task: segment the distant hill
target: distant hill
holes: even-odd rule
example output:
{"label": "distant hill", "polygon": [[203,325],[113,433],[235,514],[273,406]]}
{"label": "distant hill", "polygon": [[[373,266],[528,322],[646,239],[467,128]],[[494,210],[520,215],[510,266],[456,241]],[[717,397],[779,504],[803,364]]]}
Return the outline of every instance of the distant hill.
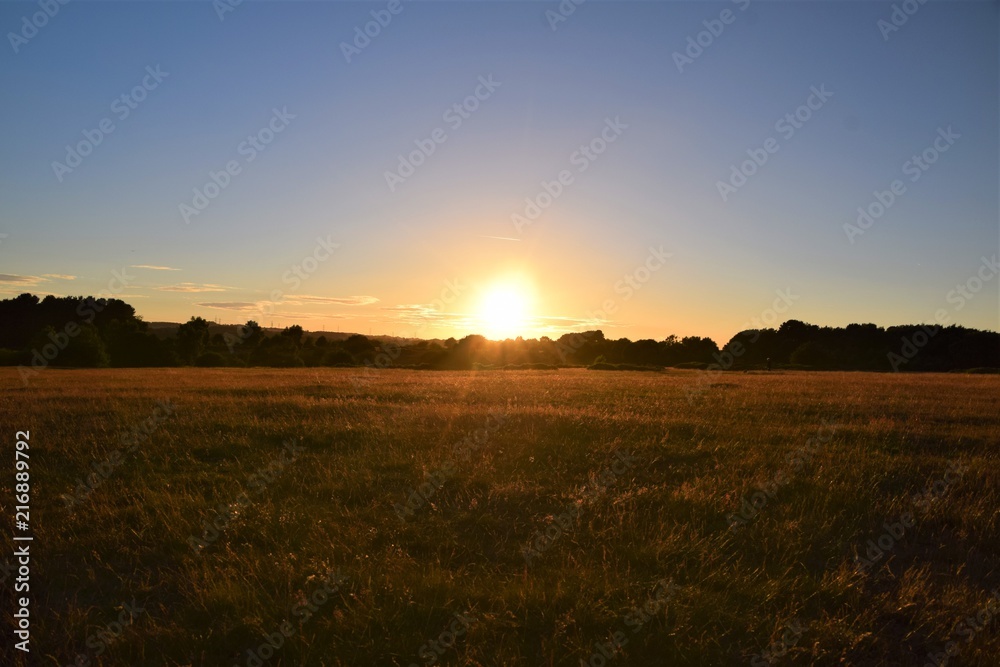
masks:
{"label": "distant hill", "polygon": [[[400,345],[408,345],[425,339],[378,334],[363,334],[355,332],[347,332],[319,330],[315,331],[304,330],[305,337],[315,340],[322,336],[331,342],[345,340],[351,336],[362,335],[372,340]],[[170,322],[147,322],[149,332],[161,339],[167,339],[175,336],[182,323]],[[238,329],[243,324],[219,324],[209,321],[209,336],[218,333],[236,335]],[[284,329],[276,327],[261,327],[262,331],[270,335],[279,333]]]}

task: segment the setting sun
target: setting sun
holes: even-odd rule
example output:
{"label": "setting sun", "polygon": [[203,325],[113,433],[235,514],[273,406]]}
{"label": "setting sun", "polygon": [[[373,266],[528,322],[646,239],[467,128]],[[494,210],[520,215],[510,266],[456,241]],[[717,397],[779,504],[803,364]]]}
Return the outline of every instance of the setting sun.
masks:
{"label": "setting sun", "polygon": [[527,334],[531,318],[531,292],[522,285],[515,282],[501,282],[493,285],[484,292],[480,301],[477,317],[483,334],[492,339],[511,338]]}

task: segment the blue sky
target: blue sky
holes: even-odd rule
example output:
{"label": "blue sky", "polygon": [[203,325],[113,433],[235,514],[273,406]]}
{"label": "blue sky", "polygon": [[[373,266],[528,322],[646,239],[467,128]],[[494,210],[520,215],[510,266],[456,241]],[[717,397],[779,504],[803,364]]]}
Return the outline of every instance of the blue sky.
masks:
{"label": "blue sky", "polygon": [[[431,337],[473,333],[549,335],[599,326],[610,336],[710,335],[720,343],[774,306],[777,290],[796,295],[778,316],[828,325],[930,322],[941,307],[959,324],[997,330],[1000,280],[994,275],[959,311],[947,296],[998,252],[998,3],[928,1],[885,39],[878,22],[891,19],[891,2],[584,2],[553,30],[545,12],[558,12],[558,2],[408,2],[348,64],[342,49],[388,2],[244,2],[222,17],[211,2],[75,2],[66,4],[16,50],[10,41],[39,5],[21,2],[0,4],[2,133],[0,293],[91,294],[108,288],[115,270],[126,275],[111,286],[147,320],[213,319]],[[511,221],[564,170],[573,179],[530,225],[517,229]],[[770,137],[778,147],[724,202],[718,186]],[[844,230],[898,178],[906,189],[863,234]],[[72,171],[56,174],[53,166],[107,118],[115,126]],[[231,161],[240,169],[203,211],[185,218],[182,210]],[[697,56],[679,71],[674,57],[725,11],[730,20]],[[385,177],[420,140],[434,152],[392,191]],[[830,95],[789,136],[774,125],[823,87]],[[950,129],[952,140],[915,182],[903,166]],[[149,79],[147,67],[166,74],[123,119],[119,99]],[[579,148],[599,138],[608,121],[622,128],[601,154],[582,161]],[[259,152],[243,142],[269,125],[283,127]],[[468,98],[476,105],[457,126],[446,110]],[[670,256],[649,272],[650,247]]]}

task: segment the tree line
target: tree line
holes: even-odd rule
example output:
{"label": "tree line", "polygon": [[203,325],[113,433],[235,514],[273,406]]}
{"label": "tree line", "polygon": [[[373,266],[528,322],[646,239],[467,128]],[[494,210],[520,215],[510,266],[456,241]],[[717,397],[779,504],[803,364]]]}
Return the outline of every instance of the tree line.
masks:
{"label": "tree line", "polygon": [[92,367],[217,366],[248,367],[362,366],[437,369],[553,368],[564,366],[586,366],[597,369],[715,368],[741,370],[768,368],[886,371],[945,371],[1000,368],[1000,333],[956,326],[910,325],[883,328],[872,324],[851,324],[845,327],[821,327],[790,319],[778,327],[739,332],[721,348],[710,338],[693,336],[635,340],[606,338],[601,330],[565,334],[557,338],[490,340],[475,334],[460,339],[404,340],[357,335],[310,335],[299,325],[268,331],[252,320],[243,325],[217,325],[197,316],[173,328],[155,329],[139,317],[132,306],[119,299],[47,296],[43,299],[28,293],[0,301],[0,365],[17,365],[31,372],[47,366]]}

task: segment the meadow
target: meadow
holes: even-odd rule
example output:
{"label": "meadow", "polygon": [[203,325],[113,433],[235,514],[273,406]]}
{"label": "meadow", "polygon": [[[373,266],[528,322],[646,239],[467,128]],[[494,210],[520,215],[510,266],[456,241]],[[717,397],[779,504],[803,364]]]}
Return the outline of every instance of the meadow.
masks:
{"label": "meadow", "polygon": [[450,371],[323,369],[47,369],[24,386],[12,367],[0,371],[5,458],[0,495],[5,532],[14,533],[14,433],[30,430],[32,653],[12,649],[14,596],[9,547],[1,556],[4,665],[197,666],[500,665],[1000,665],[1000,375],[815,372],[750,372]]}

